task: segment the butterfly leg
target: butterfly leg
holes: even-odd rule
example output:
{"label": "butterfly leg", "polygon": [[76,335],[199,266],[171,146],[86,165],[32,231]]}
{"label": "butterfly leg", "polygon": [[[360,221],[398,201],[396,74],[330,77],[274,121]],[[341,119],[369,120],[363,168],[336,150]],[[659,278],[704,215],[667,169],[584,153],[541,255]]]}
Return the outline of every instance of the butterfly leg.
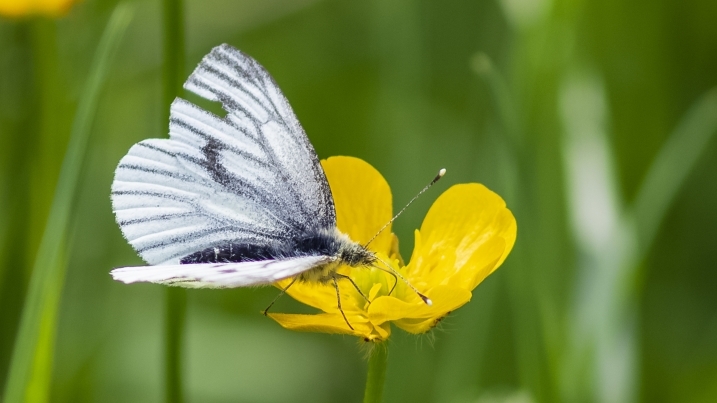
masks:
{"label": "butterfly leg", "polygon": [[371,266],[387,273],[393,276],[394,278],[394,284],[391,288],[388,294],[390,296],[395,289],[397,285],[398,281],[398,278],[396,274],[391,271],[381,267],[377,266]]}
{"label": "butterfly leg", "polygon": [[349,276],[338,273],[334,273],[336,274],[334,275],[340,278],[347,279],[364,299],[370,304],[371,302],[369,299],[362,291],[358,286]]}
{"label": "butterfly leg", "polygon": [[284,295],[289,288],[297,281],[298,277],[297,275],[285,288],[284,287],[281,291],[272,301],[263,312],[263,315],[266,316],[269,310],[280,297]]}
{"label": "butterfly leg", "polygon": [[341,303],[340,292],[337,280],[335,274],[336,273],[333,273],[332,278],[334,286],[336,290],[337,298],[338,308],[342,315],[345,321],[351,330],[355,330],[354,329],[349,322],[342,308]]}

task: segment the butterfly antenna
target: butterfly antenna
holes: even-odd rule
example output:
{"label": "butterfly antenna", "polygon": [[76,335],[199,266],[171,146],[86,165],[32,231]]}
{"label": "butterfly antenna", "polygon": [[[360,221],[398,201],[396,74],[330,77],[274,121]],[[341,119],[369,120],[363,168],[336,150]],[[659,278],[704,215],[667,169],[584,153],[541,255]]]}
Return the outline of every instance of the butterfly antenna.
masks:
{"label": "butterfly antenna", "polygon": [[[389,269],[384,269],[377,266],[373,266],[392,275],[399,278],[415,292],[423,301],[427,305],[431,307],[433,303],[432,300],[420,292],[406,279],[397,271],[391,266],[383,260],[380,257],[376,256],[377,259],[385,265]],[[395,283],[391,291],[394,289],[396,284]]]}
{"label": "butterfly antenna", "polygon": [[341,302],[340,291],[337,280],[337,276],[332,276],[333,283],[336,291],[337,301],[338,310],[339,310],[349,328],[350,328],[353,332],[354,328],[350,323],[347,318],[342,308]]}
{"label": "butterfly antenna", "polygon": [[441,169],[431,182],[428,184],[420,191],[388,222],[363,246],[366,247],[374,240],[390,225],[420,196],[425,192],[440,179],[445,175],[447,169]]}

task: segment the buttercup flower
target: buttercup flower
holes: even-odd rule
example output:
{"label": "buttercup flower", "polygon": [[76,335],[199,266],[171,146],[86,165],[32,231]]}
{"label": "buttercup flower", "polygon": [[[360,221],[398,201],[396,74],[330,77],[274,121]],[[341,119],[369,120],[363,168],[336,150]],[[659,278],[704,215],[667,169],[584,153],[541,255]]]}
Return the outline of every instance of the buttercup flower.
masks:
{"label": "buttercup flower", "polygon": [[[500,197],[480,184],[471,183],[452,186],[438,198],[430,209],[420,229],[415,231],[415,247],[409,263],[405,266],[398,252],[398,240],[388,227],[368,247],[382,260],[390,265],[433,302],[431,306],[425,304],[409,286],[399,279],[393,292],[388,295],[396,280],[387,271],[372,267],[353,268],[346,266],[340,268],[339,273],[350,276],[370,302],[346,279],[339,282],[342,308],[353,329],[349,328],[337,306],[336,291],[332,284],[294,283],[286,292],[300,302],[319,309],[324,313],[310,315],[270,313],[270,317],[287,329],[295,330],[356,335],[367,341],[382,341],[390,336],[392,323],[405,331],[416,334],[427,332],[448,314],[469,301],[475,287],[502,264],[514,245],[517,228],[515,219]],[[392,200],[389,186],[379,172],[362,160],[349,157],[334,157],[321,161],[335,200],[338,229],[357,242],[365,245],[392,217]],[[292,281],[288,279],[277,283],[277,287],[284,288]]]}
{"label": "buttercup flower", "polygon": [[0,0],[0,15],[12,17],[19,17],[31,15],[44,15],[54,17],[58,17],[64,15],[77,0]]}

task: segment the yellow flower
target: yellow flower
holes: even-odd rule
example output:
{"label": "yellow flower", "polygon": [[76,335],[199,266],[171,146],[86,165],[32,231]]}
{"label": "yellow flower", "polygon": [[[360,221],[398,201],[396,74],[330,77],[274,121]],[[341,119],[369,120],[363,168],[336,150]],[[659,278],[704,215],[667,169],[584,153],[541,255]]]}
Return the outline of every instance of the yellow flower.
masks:
{"label": "yellow flower", "polygon": [[64,15],[77,0],[0,0],[0,15],[11,17],[19,17],[31,15],[44,15],[54,17],[58,17]]}
{"label": "yellow flower", "polygon": [[[472,291],[480,282],[501,265],[514,245],[517,229],[515,219],[500,197],[480,184],[471,183],[452,186],[436,200],[425,218],[420,230],[415,230],[415,247],[409,263],[404,265],[398,251],[398,240],[388,227],[368,246],[379,258],[388,263],[434,303],[429,307],[403,281],[399,280],[394,291],[388,295],[395,281],[393,276],[377,268],[359,268],[341,267],[338,272],[350,276],[372,303],[368,303],[347,279],[339,282],[343,312],[354,329],[350,329],[337,307],[336,291],[332,284],[325,285],[298,281],[286,292],[300,302],[322,310],[320,314],[268,314],[281,325],[290,330],[351,334],[362,338],[366,341],[383,341],[391,335],[391,322],[405,331],[416,334],[423,333],[431,329],[444,317],[470,300]],[[322,162],[335,201],[338,229],[358,243],[366,244],[392,216],[392,200],[389,186],[379,172],[362,160],[349,157],[332,157]],[[290,283],[291,278],[277,283],[277,287],[284,288]]]}

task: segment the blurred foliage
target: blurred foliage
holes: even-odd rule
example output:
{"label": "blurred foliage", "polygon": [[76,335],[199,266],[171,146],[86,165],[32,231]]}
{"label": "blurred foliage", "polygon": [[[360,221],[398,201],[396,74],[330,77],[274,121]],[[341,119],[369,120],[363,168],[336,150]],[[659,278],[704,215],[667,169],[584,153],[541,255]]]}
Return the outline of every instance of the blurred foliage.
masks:
{"label": "blurred foliage", "polygon": [[[385,402],[523,402],[586,401],[708,402],[717,401],[717,247],[717,143],[713,138],[714,94],[709,91],[717,85],[717,2],[710,0],[667,1],[570,0],[384,1],[345,2],[330,0],[188,0],[185,11],[187,38],[185,71],[190,71],[210,48],[225,41],[253,55],[273,74],[292,104],[320,157],[348,155],[364,158],[387,176],[398,208],[444,166],[449,174],[394,224],[405,254],[412,249],[411,235],[435,197],[453,183],[479,181],[503,195],[519,221],[518,243],[505,265],[475,290],[473,300],[430,335],[419,338],[396,331],[390,345]],[[60,306],[50,395],[53,402],[156,402],[162,397],[162,335],[164,288],[150,285],[124,286],[109,279],[111,267],[142,263],[122,237],[111,212],[109,190],[115,165],[132,144],[144,138],[167,136],[160,69],[162,20],[159,1],[137,1],[134,19],[123,40],[100,97],[75,201],[67,251],[68,265]],[[61,19],[0,19],[0,386],[4,387],[31,273],[48,215],[76,111],[91,68],[92,58],[116,1],[84,0]],[[363,352],[351,337],[290,333],[259,314],[277,291],[263,288],[188,292],[185,381],[188,401],[325,402],[360,400],[367,370]],[[303,312],[307,309],[287,298],[278,301],[283,312]],[[639,222],[647,217],[656,232],[644,244]]]}
{"label": "blurred foliage", "polygon": [[68,247],[67,236],[72,217],[72,212],[90,133],[102,86],[121,38],[131,19],[131,8],[125,4],[115,9],[99,44],[74,117],[69,140],[47,219],[32,270],[10,364],[3,401],[16,401],[43,402],[48,401],[52,376],[58,312],[66,272]]}

